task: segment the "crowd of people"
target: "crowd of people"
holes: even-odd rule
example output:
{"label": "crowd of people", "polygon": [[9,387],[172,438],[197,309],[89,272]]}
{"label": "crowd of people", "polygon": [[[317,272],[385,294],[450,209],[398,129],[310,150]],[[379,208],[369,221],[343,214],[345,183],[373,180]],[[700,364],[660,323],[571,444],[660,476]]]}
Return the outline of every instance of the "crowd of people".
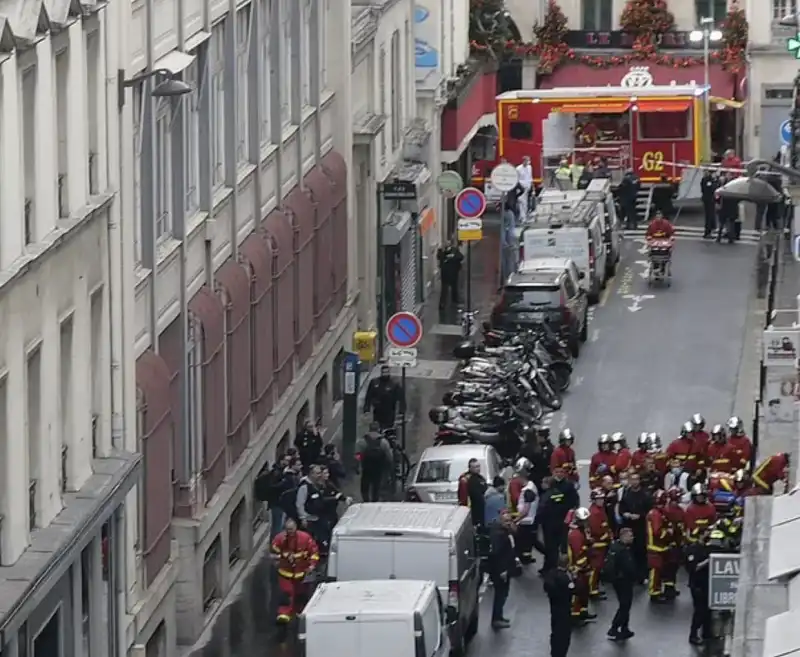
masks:
{"label": "crowd of people", "polygon": [[492,626],[498,630],[510,626],[503,613],[511,579],[534,561],[535,551],[543,555],[542,575],[551,606],[551,655],[566,656],[572,629],[597,619],[589,605],[606,600],[605,583],[615,591],[618,607],[607,636],[613,641],[626,641],[635,635],[628,624],[635,586],[645,585],[652,604],[671,604],[680,593],[677,583],[680,567],[685,567],[694,608],[688,641],[699,646],[711,639],[711,613],[708,607],[708,556],[713,552],[738,552],[745,499],[750,496],[772,494],[779,481],[786,481],[789,464],[788,454],[771,455],[750,471],[753,449],[740,417],[706,431],[704,418],[698,414],[682,425],[678,436],[664,448],[656,433],[641,433],[633,450],[622,433],[602,434],[588,469],[589,507],[580,507],[580,478],[574,450],[575,435],[567,428],[559,434],[556,446],[551,443],[548,430],[533,430],[521,451],[511,479],[485,482],[475,460],[459,480],[459,503],[469,506],[479,534],[488,535],[487,572],[494,589]]}

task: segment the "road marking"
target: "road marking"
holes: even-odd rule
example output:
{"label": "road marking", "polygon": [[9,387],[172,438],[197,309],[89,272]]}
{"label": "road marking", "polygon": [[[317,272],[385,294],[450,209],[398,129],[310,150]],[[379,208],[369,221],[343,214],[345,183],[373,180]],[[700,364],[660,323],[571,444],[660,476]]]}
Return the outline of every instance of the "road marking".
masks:
{"label": "road marking", "polygon": [[595,329],[593,330],[592,330],[589,338],[590,342],[594,342],[598,341],[599,337],[600,331],[599,329]]}
{"label": "road marking", "polygon": [[559,421],[558,427],[559,431],[563,431],[567,426],[568,421],[567,419],[567,415],[566,413],[562,413],[560,418]]}
{"label": "road marking", "polygon": [[573,383],[573,387],[581,385],[584,381],[584,377],[582,376],[578,376],[574,378]]}
{"label": "road marking", "polygon": [[612,293],[614,285],[616,281],[616,275],[610,278],[607,282],[606,287],[601,294],[600,298],[597,305],[599,307],[603,307],[607,302],[609,297]]}
{"label": "road marking", "polygon": [[622,275],[617,292],[618,296],[623,296],[632,292],[632,285],[634,277],[633,271],[631,267],[626,267]]}
{"label": "road marking", "polygon": [[654,295],[637,295],[627,294],[622,297],[626,299],[632,300],[632,305],[628,306],[628,310],[633,313],[637,312],[642,309],[641,301],[655,298]]}

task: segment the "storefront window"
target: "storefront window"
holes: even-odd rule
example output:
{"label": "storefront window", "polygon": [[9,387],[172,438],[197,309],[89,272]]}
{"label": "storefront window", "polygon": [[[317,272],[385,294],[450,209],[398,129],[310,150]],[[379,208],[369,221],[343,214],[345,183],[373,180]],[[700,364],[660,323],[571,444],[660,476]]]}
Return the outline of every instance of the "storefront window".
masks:
{"label": "storefront window", "polygon": [[640,139],[649,140],[667,139],[672,140],[684,140],[690,138],[689,117],[688,111],[680,112],[639,112],[639,133]]}
{"label": "storefront window", "polygon": [[575,128],[575,139],[577,147],[588,147],[601,144],[611,144],[630,141],[630,126],[628,114],[590,114],[588,115],[576,115]]}

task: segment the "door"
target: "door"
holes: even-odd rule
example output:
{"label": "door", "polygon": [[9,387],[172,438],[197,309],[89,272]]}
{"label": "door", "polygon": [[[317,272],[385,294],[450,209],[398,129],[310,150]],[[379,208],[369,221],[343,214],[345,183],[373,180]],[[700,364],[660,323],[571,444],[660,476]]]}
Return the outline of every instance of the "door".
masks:
{"label": "door", "polygon": [[461,616],[465,625],[479,603],[479,560],[476,554],[474,532],[471,525],[465,525],[457,541],[457,564],[459,571],[459,583],[461,603]]}
{"label": "door", "polygon": [[417,253],[418,241],[416,226],[412,226],[403,238],[400,245],[399,289],[398,310],[414,312],[417,304],[417,286],[418,258]]}

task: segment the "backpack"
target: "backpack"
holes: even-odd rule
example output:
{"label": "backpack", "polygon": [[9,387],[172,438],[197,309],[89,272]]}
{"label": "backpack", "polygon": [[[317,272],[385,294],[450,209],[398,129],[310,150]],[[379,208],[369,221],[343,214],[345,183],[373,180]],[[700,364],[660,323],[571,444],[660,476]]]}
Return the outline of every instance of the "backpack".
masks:
{"label": "backpack", "polygon": [[602,580],[607,583],[611,583],[616,579],[618,574],[616,567],[617,556],[624,547],[618,541],[614,541],[609,547],[600,574]]}
{"label": "backpack", "polygon": [[385,458],[385,453],[383,449],[381,438],[369,435],[365,436],[365,446],[362,452],[362,463],[368,467],[379,467],[383,465]]}

